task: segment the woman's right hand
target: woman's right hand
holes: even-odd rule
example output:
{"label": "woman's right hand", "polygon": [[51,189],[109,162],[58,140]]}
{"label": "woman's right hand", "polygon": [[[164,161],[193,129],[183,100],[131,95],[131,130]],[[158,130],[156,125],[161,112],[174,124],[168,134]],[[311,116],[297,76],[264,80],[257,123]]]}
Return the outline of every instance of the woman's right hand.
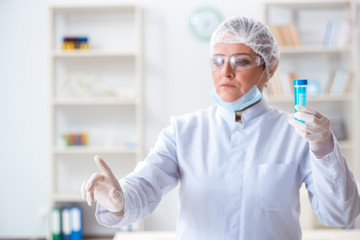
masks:
{"label": "woman's right hand", "polygon": [[94,158],[97,165],[101,171],[100,173],[94,173],[88,180],[83,182],[81,189],[81,195],[83,199],[86,199],[89,206],[93,205],[95,199],[104,207],[108,210],[115,213],[122,215],[124,206],[124,199],[122,190],[118,181],[113,173],[109,167],[101,157],[95,156]]}

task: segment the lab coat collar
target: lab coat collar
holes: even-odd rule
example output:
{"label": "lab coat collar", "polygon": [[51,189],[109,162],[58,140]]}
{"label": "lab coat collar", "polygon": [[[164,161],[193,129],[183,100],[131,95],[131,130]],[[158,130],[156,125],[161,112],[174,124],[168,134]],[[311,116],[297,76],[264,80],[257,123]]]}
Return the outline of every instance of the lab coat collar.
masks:
{"label": "lab coat collar", "polygon": [[[251,107],[247,109],[243,112],[241,117],[242,121],[242,124],[245,124],[251,121],[259,116],[266,111],[269,107],[263,97],[260,102]],[[218,105],[217,112],[221,117],[231,124],[235,124],[236,123],[235,118],[235,112],[227,109]]]}

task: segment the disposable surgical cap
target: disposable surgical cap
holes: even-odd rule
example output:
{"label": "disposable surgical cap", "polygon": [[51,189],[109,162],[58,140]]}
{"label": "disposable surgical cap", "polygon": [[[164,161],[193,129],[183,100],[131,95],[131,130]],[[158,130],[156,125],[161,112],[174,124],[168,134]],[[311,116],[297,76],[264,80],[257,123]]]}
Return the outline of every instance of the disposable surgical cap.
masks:
{"label": "disposable surgical cap", "polygon": [[212,35],[211,40],[211,53],[213,50],[215,45],[220,42],[229,43],[242,43],[246,45],[252,49],[255,53],[262,57],[265,63],[265,69],[268,75],[268,78],[271,78],[272,74],[276,69],[279,62],[280,53],[275,39],[268,27],[264,24],[257,20],[246,17],[234,17],[229,19],[222,22],[217,28]]}

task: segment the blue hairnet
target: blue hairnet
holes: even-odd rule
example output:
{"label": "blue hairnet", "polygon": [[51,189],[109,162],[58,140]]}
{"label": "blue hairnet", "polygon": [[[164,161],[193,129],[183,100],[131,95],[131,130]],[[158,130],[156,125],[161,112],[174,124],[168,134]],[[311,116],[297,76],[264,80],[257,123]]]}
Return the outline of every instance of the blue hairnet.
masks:
{"label": "blue hairnet", "polygon": [[268,78],[270,78],[278,66],[280,54],[278,46],[276,41],[274,37],[269,29],[267,25],[257,20],[246,17],[234,17],[229,19],[222,22],[213,33],[211,39],[211,53],[213,50],[215,45],[220,42],[229,43],[242,43],[246,45],[252,49],[257,54],[262,57],[265,63],[265,69],[268,75]]}

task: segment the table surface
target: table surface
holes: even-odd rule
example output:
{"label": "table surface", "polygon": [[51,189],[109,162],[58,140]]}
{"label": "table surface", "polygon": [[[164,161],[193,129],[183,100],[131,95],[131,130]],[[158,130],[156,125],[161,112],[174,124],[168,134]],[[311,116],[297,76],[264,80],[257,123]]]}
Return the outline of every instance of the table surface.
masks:
{"label": "table surface", "polygon": [[[303,230],[303,240],[360,240],[360,230],[313,230],[309,231]],[[147,231],[143,231],[139,232],[119,232],[115,234],[113,240],[175,240],[175,232],[169,232]]]}

